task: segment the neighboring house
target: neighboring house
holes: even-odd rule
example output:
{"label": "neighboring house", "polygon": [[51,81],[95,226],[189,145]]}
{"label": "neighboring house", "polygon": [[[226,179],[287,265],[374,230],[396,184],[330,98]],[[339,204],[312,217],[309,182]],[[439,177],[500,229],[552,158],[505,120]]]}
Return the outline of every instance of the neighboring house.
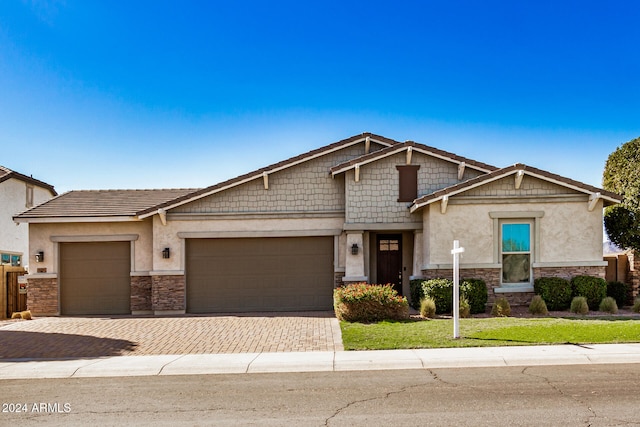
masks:
{"label": "neighboring house", "polygon": [[28,176],[16,172],[0,165],[0,264],[16,266],[23,266],[29,246],[28,231],[28,226],[16,224],[13,219],[15,215],[46,201],[57,195],[53,186]]}
{"label": "neighboring house", "polygon": [[620,202],[618,195],[522,164],[499,168],[414,142],[399,142],[366,132],[210,187],[194,190],[70,191],[14,218],[30,225],[30,256],[40,251],[45,258],[29,276],[28,306],[39,314],[192,313],[257,311],[330,310],[333,287],[352,282],[392,283],[401,294],[408,295],[411,278],[452,277],[452,240],[457,239],[466,250],[461,258],[461,277],[485,279],[492,299],[503,294],[516,303],[531,299],[534,279],[543,276],[605,275],[606,264],[602,256],[602,207]]}

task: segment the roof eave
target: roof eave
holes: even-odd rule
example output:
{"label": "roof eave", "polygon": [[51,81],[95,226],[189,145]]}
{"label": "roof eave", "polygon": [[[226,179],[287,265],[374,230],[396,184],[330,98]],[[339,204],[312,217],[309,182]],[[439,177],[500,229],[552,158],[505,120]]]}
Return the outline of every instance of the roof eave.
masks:
{"label": "roof eave", "polygon": [[96,223],[119,222],[135,222],[140,221],[143,219],[136,216],[124,216],[91,216],[83,217],[73,216],[41,217],[22,217],[18,216],[13,218],[14,222],[19,223]]}

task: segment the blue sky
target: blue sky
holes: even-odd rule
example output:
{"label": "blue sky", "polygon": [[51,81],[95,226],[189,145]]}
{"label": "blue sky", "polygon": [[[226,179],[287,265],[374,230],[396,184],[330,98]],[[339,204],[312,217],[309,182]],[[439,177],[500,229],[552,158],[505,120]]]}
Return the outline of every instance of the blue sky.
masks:
{"label": "blue sky", "polygon": [[44,180],[61,192],[75,189],[204,187],[361,132],[372,132],[402,141],[410,139],[499,167],[521,162],[600,187],[605,158],[621,144],[640,136],[640,1],[424,1],[368,2],[338,1],[174,1],[7,0],[0,2],[0,125],[1,165]]}

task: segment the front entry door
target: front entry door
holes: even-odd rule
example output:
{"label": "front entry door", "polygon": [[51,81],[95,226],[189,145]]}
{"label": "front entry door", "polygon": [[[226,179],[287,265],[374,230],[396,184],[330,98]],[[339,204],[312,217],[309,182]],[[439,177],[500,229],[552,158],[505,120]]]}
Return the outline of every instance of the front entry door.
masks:
{"label": "front entry door", "polygon": [[378,284],[392,284],[395,290],[402,296],[402,234],[379,234],[377,237],[377,280]]}

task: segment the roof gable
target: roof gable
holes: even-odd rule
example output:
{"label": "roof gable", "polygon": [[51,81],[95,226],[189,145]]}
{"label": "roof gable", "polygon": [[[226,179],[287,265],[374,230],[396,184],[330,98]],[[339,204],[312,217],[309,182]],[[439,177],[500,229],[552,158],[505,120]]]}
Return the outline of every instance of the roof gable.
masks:
{"label": "roof gable", "polygon": [[24,182],[29,184],[43,188],[49,191],[53,196],[57,196],[57,193],[52,185],[46,183],[42,181],[35,179],[31,176],[27,176],[2,166],[0,166],[0,183],[8,180],[13,178]]}
{"label": "roof gable", "polygon": [[193,192],[145,210],[139,213],[140,217],[143,218],[154,215],[159,209],[168,210],[184,205],[214,194],[257,179],[268,179],[268,175],[317,158],[353,145],[363,143],[368,144],[372,142],[383,146],[390,147],[401,144],[400,142],[378,135],[370,133],[363,133],[296,156],[251,172],[223,182]]}
{"label": "roof gable", "polygon": [[476,188],[487,185],[510,176],[514,176],[514,185],[519,186],[522,179],[525,175],[529,176],[573,190],[590,196],[590,200],[603,198],[606,206],[613,204],[620,203],[621,197],[614,193],[583,183],[567,178],[523,164],[518,163],[511,166],[493,171],[453,186],[448,187],[417,199],[413,203],[411,207],[411,212],[415,212],[425,206]]}

